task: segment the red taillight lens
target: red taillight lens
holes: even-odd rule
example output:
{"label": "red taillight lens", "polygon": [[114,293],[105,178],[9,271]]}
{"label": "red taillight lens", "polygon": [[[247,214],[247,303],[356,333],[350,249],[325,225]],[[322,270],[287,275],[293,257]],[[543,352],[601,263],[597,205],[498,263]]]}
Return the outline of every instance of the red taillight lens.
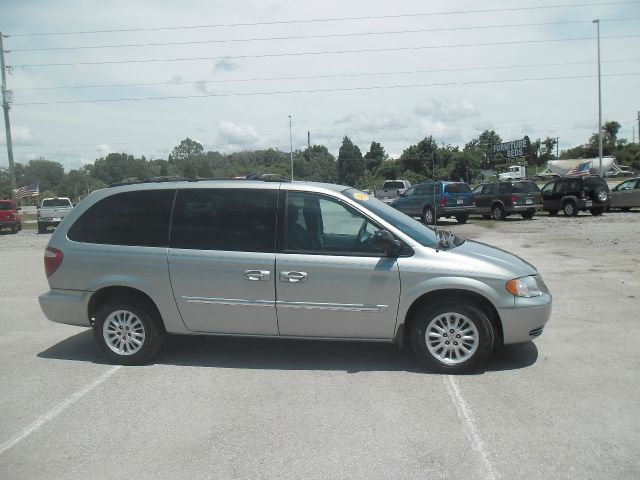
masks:
{"label": "red taillight lens", "polygon": [[48,277],[52,275],[60,266],[63,260],[63,253],[59,250],[51,247],[47,247],[45,251],[44,258],[44,262],[45,272]]}
{"label": "red taillight lens", "polygon": [[441,197],[440,206],[442,207],[446,206],[446,201],[445,197]]}
{"label": "red taillight lens", "polygon": [[472,196],[471,201],[472,204],[475,205],[476,205],[476,200],[475,196]]}
{"label": "red taillight lens", "polygon": [[516,196],[512,194],[510,198],[511,203],[514,204],[516,203]]}

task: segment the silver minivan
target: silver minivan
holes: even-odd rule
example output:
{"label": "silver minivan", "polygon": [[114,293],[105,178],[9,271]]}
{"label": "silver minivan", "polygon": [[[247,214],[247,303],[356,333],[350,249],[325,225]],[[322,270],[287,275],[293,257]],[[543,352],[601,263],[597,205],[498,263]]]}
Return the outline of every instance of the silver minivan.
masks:
{"label": "silver minivan", "polygon": [[114,362],[125,364],[147,363],[158,352],[166,333],[249,336],[410,343],[419,361],[431,371],[455,373],[479,368],[496,345],[527,342],[541,334],[551,312],[552,297],[534,266],[507,252],[424,225],[367,194],[349,187],[316,183],[230,180],[154,182],[111,187],[94,192],[73,210],[54,233],[45,252],[45,267],[50,290],[39,297],[41,308],[50,321],[93,328],[97,343]]}

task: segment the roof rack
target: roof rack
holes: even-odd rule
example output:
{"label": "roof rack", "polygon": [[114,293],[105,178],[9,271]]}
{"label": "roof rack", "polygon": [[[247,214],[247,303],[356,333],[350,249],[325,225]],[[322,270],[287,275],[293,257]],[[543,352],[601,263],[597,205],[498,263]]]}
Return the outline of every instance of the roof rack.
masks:
{"label": "roof rack", "polygon": [[[109,188],[114,187],[150,183],[159,183],[184,181],[188,182],[211,181],[215,180],[220,181],[232,180],[228,178],[200,178],[171,176],[159,176],[157,177],[151,177],[143,180],[139,180],[123,182],[110,183]],[[251,173],[243,178],[243,180],[255,180],[269,182],[290,182],[291,180],[279,174],[259,173]]]}

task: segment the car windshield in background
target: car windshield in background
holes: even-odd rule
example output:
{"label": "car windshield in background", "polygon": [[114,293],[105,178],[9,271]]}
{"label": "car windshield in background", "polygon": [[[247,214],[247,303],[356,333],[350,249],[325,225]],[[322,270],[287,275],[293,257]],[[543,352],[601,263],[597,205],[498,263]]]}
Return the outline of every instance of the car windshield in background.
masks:
{"label": "car windshield in background", "polygon": [[395,188],[400,189],[405,188],[405,186],[403,182],[398,182],[400,181],[396,182],[385,182],[384,187],[384,188],[393,189]]}
{"label": "car windshield in background", "polygon": [[68,200],[64,199],[53,199],[51,200],[44,200],[42,204],[42,207],[66,207],[70,206],[70,204]]}
{"label": "car windshield in background", "polygon": [[468,184],[464,183],[456,183],[452,184],[449,184],[445,185],[445,192],[448,193],[467,193],[471,191],[471,190]]}
{"label": "car windshield in background", "polygon": [[512,193],[539,193],[540,190],[535,183],[531,182],[513,182],[512,185]]}
{"label": "car windshield in background", "polygon": [[434,230],[393,208],[372,196],[363,193],[355,189],[348,189],[342,192],[342,193],[349,198],[354,200],[359,204],[389,223],[424,246],[434,246],[439,243],[439,239]]}
{"label": "car windshield in background", "polygon": [[0,210],[12,210],[12,207],[10,203],[8,202],[3,202],[1,203],[0,204]]}

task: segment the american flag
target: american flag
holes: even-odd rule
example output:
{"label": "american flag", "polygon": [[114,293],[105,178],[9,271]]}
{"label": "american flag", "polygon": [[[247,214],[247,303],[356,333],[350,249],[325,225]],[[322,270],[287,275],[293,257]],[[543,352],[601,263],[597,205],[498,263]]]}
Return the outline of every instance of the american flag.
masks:
{"label": "american flag", "polygon": [[15,192],[16,199],[21,199],[25,197],[31,197],[39,195],[39,187],[37,183],[35,183],[24,187],[18,188]]}
{"label": "american flag", "polygon": [[579,164],[568,172],[566,175],[569,176],[583,176],[590,175],[590,166],[591,162],[587,161]]}

